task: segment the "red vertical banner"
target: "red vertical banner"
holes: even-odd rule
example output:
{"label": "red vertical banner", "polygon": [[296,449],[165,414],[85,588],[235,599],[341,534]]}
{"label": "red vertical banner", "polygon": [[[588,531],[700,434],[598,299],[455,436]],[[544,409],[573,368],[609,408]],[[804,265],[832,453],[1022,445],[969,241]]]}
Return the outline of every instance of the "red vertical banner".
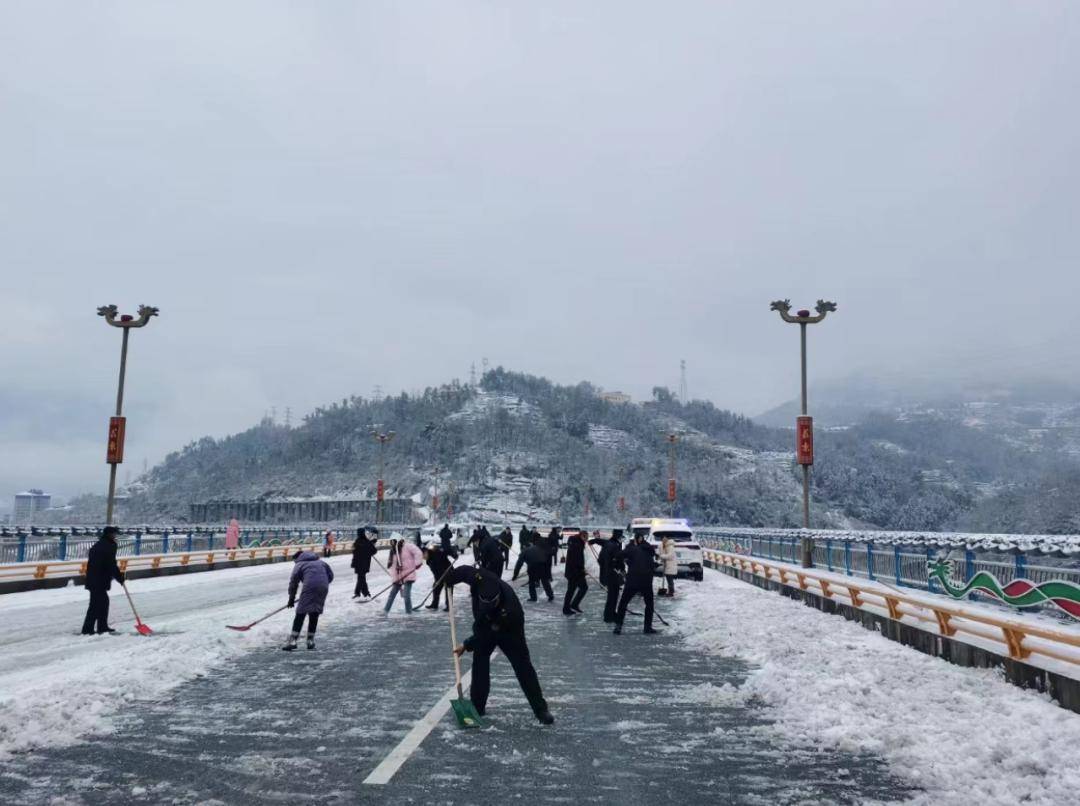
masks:
{"label": "red vertical banner", "polygon": [[432,503],[431,507],[433,512],[437,512],[439,507],[439,499],[438,495],[433,495],[432,499]]}
{"label": "red vertical banner", "polygon": [[668,486],[668,500],[672,502],[676,500],[676,479],[669,479]]}
{"label": "red vertical banner", "polygon": [[796,424],[796,455],[797,463],[801,465],[813,465],[814,458],[813,418],[808,416],[798,416]]}
{"label": "red vertical banner", "polygon": [[621,496],[620,495],[618,503],[618,510],[623,513],[626,509],[625,497]]}
{"label": "red vertical banner", "polygon": [[377,482],[377,500],[381,502],[384,500],[384,482],[381,478]]}
{"label": "red vertical banner", "polygon": [[126,426],[126,418],[122,417],[111,417],[109,424],[107,450],[107,458],[106,460],[108,464],[119,464],[123,462],[124,445]]}

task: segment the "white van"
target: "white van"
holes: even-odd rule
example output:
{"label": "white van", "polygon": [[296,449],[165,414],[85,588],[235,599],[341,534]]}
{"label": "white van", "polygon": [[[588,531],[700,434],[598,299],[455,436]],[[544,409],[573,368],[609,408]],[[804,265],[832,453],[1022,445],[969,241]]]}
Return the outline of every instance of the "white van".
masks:
{"label": "white van", "polygon": [[[640,534],[659,550],[661,542],[666,536],[674,541],[679,571],[678,577],[699,581],[703,581],[703,555],[701,547],[695,539],[694,534],[686,519],[660,518],[636,518],[631,521],[629,528],[631,537]],[[658,570],[657,575],[662,575]]]}

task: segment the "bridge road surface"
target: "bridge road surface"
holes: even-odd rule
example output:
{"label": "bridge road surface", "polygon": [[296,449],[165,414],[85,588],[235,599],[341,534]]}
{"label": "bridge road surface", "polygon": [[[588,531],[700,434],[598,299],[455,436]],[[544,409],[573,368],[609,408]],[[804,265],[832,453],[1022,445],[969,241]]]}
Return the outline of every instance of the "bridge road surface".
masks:
{"label": "bridge road surface", "polygon": [[[0,802],[7,804],[247,804],[264,803],[529,804],[860,803],[903,800],[908,793],[877,758],[779,744],[761,728],[782,716],[758,705],[724,705],[715,688],[744,681],[749,668],[740,660],[690,653],[672,629],[651,637],[641,634],[641,618],[628,617],[625,634],[617,638],[601,620],[602,590],[593,584],[583,606],[587,615],[570,618],[561,615],[560,583],[555,602],[525,603],[529,645],[557,724],[545,729],[534,718],[504,657],[492,659],[493,682],[486,729],[461,730],[447,712],[385,786],[362,782],[452,685],[446,614],[426,611],[341,623],[321,634],[317,651],[281,652],[277,632],[265,636],[266,643],[222,668],[172,690],[163,699],[128,709],[115,732],[70,747],[26,752],[0,765]],[[690,619],[693,613],[659,599],[660,610],[670,618]],[[468,631],[467,600],[459,594],[459,626]]]}

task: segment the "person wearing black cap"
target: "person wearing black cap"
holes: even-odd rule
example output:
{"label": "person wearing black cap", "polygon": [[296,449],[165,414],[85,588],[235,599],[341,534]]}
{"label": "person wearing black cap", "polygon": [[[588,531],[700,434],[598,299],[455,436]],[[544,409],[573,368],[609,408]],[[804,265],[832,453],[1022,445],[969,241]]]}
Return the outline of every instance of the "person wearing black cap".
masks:
{"label": "person wearing black cap", "polygon": [[537,602],[537,587],[542,585],[549,602],[554,601],[554,595],[551,584],[551,574],[550,557],[546,548],[538,543],[533,543],[521,552],[517,565],[514,570],[513,580],[517,579],[522,565],[526,565],[527,571],[530,602]]}
{"label": "person wearing black cap", "polygon": [[585,549],[585,533],[578,533],[568,537],[564,573],[567,583],[562,614],[567,615],[581,614],[580,604],[588,590],[584,553]]}
{"label": "person wearing black cap", "polygon": [[110,604],[108,593],[113,580],[123,583],[125,578],[118,565],[116,558],[117,551],[116,536],[120,530],[114,526],[105,526],[97,542],[88,551],[86,574],[84,584],[89,593],[89,604],[81,631],[83,635],[110,633],[117,632],[107,624]]}
{"label": "person wearing black cap", "polygon": [[[351,565],[357,577],[355,589],[353,598],[367,597],[371,596],[367,583],[366,577],[370,570],[370,563],[377,551],[377,545],[378,533],[376,529],[358,528],[353,547]],[[370,530],[371,536],[370,540],[368,534]]]}
{"label": "person wearing black cap", "polygon": [[610,539],[606,540],[595,539],[590,542],[601,546],[597,560],[599,568],[599,580],[606,589],[606,598],[604,612],[604,623],[611,623],[616,621],[616,614],[620,591],[622,587],[625,568],[622,556],[622,543],[623,531],[615,528]]}
{"label": "person wearing black cap", "polygon": [[651,634],[659,632],[653,628],[654,603],[653,580],[656,558],[655,548],[644,540],[642,534],[635,534],[633,542],[621,553],[626,565],[626,581],[615,616],[614,634],[621,634],[626,611],[632,598],[640,593],[645,602],[645,622],[644,633]]}
{"label": "person wearing black cap", "polygon": [[454,650],[459,656],[466,652],[473,652],[472,678],[470,697],[479,715],[484,715],[490,687],[490,657],[496,648],[502,651],[514,670],[519,683],[538,720],[546,725],[553,724],[554,719],[543,696],[536,671],[531,661],[525,634],[524,611],[512,587],[488,570],[465,565],[454,568],[448,576],[447,584],[452,587],[457,584],[467,584],[470,589],[474,621],[473,634]]}
{"label": "person wearing black cap", "polygon": [[451,567],[452,562],[443,551],[439,543],[432,541],[423,549],[424,559],[433,576],[434,582],[432,592],[432,602],[425,607],[429,610],[438,610],[441,592],[445,584],[445,575]]}
{"label": "person wearing black cap", "polygon": [[485,533],[480,537],[479,550],[477,557],[479,565],[495,574],[496,576],[501,577],[503,569],[503,563],[504,557],[500,541],[485,531]]}

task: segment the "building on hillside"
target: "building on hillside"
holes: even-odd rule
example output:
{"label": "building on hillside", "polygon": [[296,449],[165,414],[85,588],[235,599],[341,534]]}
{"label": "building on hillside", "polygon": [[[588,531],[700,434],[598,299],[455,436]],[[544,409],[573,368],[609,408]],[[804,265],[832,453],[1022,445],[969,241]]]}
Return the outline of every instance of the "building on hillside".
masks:
{"label": "building on hillside", "polygon": [[612,391],[608,392],[602,392],[598,395],[600,399],[613,404],[627,404],[631,402],[631,397],[627,394],[620,391]]}
{"label": "building on hillside", "polygon": [[[289,523],[340,522],[375,523],[378,507],[376,498],[360,499],[299,498],[288,500],[258,500],[252,501],[218,500],[189,504],[189,516],[191,523],[214,523],[236,518],[242,522]],[[409,498],[384,498],[382,512],[382,522],[400,524],[422,523],[425,519],[417,510],[417,503]]]}
{"label": "building on hillside", "polygon": [[14,508],[12,521],[14,525],[29,525],[35,522],[35,516],[51,507],[51,495],[46,493],[39,489],[30,489],[30,490],[16,494],[14,500]]}

